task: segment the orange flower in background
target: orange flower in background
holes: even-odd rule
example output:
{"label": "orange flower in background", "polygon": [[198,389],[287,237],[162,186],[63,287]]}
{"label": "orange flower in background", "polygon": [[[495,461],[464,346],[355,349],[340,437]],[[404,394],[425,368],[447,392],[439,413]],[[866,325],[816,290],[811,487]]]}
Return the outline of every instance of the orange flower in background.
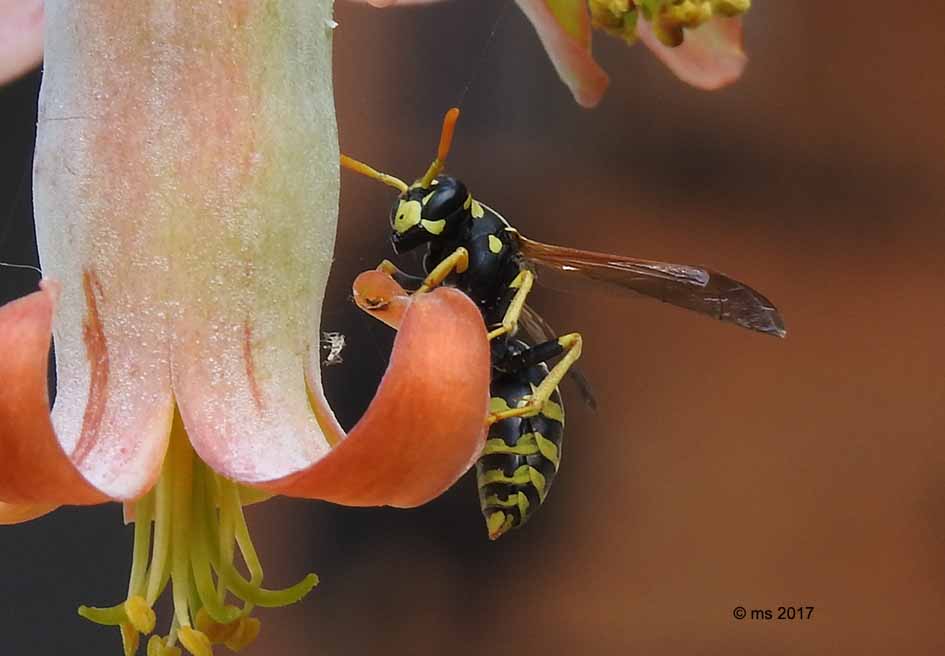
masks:
{"label": "orange flower in background", "polygon": [[[662,0],[516,0],[520,8],[532,23],[556,70],[581,106],[592,107],[599,103],[610,80],[591,55],[591,26],[596,27],[632,42],[639,39],[682,80],[697,88],[712,90],[726,86],[739,78],[748,61],[742,46],[742,21],[737,16],[749,9],[750,0],[688,0],[670,3]],[[42,0],[0,0],[0,37],[0,68],[0,83],[7,81],[37,65],[42,57]],[[379,7],[427,4],[436,0],[362,0]]]}
{"label": "orange flower in background", "polygon": [[[748,60],[742,48],[741,15],[750,7],[748,0],[516,0],[519,7],[532,23],[559,76],[582,106],[591,107],[599,104],[610,80],[591,55],[591,27],[596,27],[631,42],[639,39],[682,80],[700,89],[713,90],[734,82],[741,74]],[[426,4],[435,0],[362,0],[378,7]]]}
{"label": "orange flower in background", "polygon": [[[0,524],[24,521],[65,504],[123,503],[136,526],[127,598],[116,606],[80,608],[87,620],[119,627],[127,655],[155,628],[154,603],[170,583],[175,614],[164,637],[150,636],[148,655],[209,654],[214,643],[238,650],[253,641],[261,628],[254,607],[287,605],[305,596],[318,581],[312,573],[284,591],[263,588],[263,571],[242,515],[243,504],[282,494],[360,506],[416,506],[438,496],[465,472],[482,450],[490,373],[488,341],[480,313],[464,294],[447,288],[411,297],[394,285],[374,300],[398,309],[402,321],[388,369],[363,419],[346,436],[321,393],[318,321],[333,251],[338,202],[339,158],[331,83],[331,1],[273,3],[97,0],[81,3],[62,0],[46,4],[46,50],[34,169],[37,239],[45,278],[40,291],[0,307]],[[56,342],[57,398],[50,415],[45,389],[50,333]],[[238,548],[247,571],[236,568]]]}

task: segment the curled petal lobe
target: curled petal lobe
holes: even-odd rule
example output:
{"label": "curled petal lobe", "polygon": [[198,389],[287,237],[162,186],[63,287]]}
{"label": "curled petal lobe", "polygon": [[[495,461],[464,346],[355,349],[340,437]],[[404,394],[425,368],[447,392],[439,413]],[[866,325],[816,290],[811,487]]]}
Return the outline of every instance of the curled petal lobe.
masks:
{"label": "curled petal lobe", "polygon": [[50,421],[46,377],[56,285],[45,281],[42,290],[7,304],[0,309],[0,396],[0,502],[0,523],[29,519],[60,504],[87,504],[104,502],[106,497],[81,476],[59,443]]}
{"label": "curled petal lobe", "polygon": [[8,504],[0,501],[0,525],[16,524],[34,519],[44,515],[58,508],[58,504]]}
{"label": "curled petal lobe", "polygon": [[353,285],[353,295],[355,302],[361,310],[365,312],[394,329],[398,330],[402,322],[405,311],[410,302],[410,298],[405,290],[389,276],[379,271],[365,271],[357,277]]}
{"label": "curled petal lobe", "polygon": [[10,81],[38,65],[42,59],[43,49],[43,32],[44,4],[43,0],[0,0],[0,84]]}
{"label": "curled petal lobe", "polygon": [[659,42],[648,21],[639,21],[638,26],[639,37],[654,53],[664,63],[682,80],[700,89],[715,90],[732,83],[739,78],[747,64],[747,56],[742,47],[742,18],[714,18],[697,29],[686,30],[684,43],[676,47],[669,47]]}
{"label": "curled petal lobe", "polygon": [[599,103],[609,84],[609,78],[592,57],[590,50],[590,21],[584,0],[517,0],[521,9],[532,23],[555,68],[563,82],[568,86],[577,102],[584,107],[594,107]]}
{"label": "curled petal lobe", "polygon": [[[353,506],[386,505],[409,508],[426,502],[448,489],[472,464],[484,445],[490,371],[490,353],[482,316],[470,299],[456,289],[443,288],[411,297],[399,320],[392,320],[401,325],[387,371],[368,410],[348,436],[326,456],[307,469],[287,478],[266,483],[262,486],[275,493],[321,499]],[[391,297],[398,304],[407,294],[401,290]]]}

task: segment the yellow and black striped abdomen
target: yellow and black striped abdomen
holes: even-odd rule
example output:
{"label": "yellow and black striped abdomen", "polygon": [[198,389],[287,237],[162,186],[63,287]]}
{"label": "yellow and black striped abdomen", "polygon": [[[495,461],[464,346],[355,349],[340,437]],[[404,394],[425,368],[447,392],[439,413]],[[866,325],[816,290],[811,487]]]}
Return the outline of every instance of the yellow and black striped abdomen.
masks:
{"label": "yellow and black striped abdomen", "polygon": [[[509,530],[523,524],[537,509],[545,499],[556,474],[560,462],[564,425],[564,411],[559,393],[556,389],[537,415],[528,417],[503,419],[491,425],[483,453],[476,464],[477,480],[481,507],[491,539],[496,539]],[[548,374],[547,365],[539,363],[517,371],[503,371],[494,369],[491,390],[493,412],[516,407]],[[518,347],[528,347],[517,340],[511,340]]]}

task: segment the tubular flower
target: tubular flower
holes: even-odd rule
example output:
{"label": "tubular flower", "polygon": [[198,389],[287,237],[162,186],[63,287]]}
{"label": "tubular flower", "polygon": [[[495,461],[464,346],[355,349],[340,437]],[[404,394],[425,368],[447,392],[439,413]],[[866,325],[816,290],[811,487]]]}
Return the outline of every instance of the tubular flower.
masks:
{"label": "tubular flower", "polygon": [[[377,301],[400,309],[400,327],[388,369],[363,419],[346,436],[323,398],[319,368],[319,313],[332,255],[338,200],[338,149],[331,84],[331,0],[194,3],[187,0],[48,2],[46,8],[46,56],[34,173],[37,236],[45,275],[41,290],[0,308],[0,523],[22,522],[65,504],[125,503],[126,516],[136,524],[128,595],[115,607],[80,607],[81,616],[119,629],[128,655],[156,628],[153,604],[170,584],[174,611],[169,631],[147,641],[148,656],[189,653],[206,656],[217,643],[238,651],[254,640],[261,628],[253,607],[286,605],[306,595],[318,581],[312,573],[283,591],[263,588],[263,571],[243,519],[242,505],[277,493],[355,505],[416,506],[436,497],[468,469],[483,447],[489,378],[489,347],[480,314],[464,294],[447,288],[411,297],[396,287]],[[56,343],[57,399],[50,415],[46,393],[46,366],[51,332]],[[234,566],[238,548],[247,572]]]}
{"label": "tubular flower", "polygon": [[[568,86],[578,103],[588,108],[599,104],[610,80],[591,55],[591,28],[595,27],[632,43],[639,39],[682,80],[698,88],[713,90],[734,82],[741,74],[748,60],[742,49],[741,22],[740,16],[750,8],[750,0],[515,0],[531,22],[563,82]],[[421,4],[434,0],[365,0],[376,7]]]}

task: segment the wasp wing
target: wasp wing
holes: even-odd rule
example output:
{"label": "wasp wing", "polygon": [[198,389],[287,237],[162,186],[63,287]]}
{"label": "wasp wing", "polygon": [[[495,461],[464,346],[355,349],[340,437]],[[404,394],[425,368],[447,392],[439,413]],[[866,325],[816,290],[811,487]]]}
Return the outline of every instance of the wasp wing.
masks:
{"label": "wasp wing", "polygon": [[[546,320],[526,303],[522,309],[518,322],[519,329],[523,331],[533,345],[557,339],[558,335]],[[580,369],[573,365],[568,371],[568,375],[575,384],[585,404],[595,412],[598,408],[597,401],[589,382]]]}
{"label": "wasp wing", "polygon": [[580,276],[596,282],[608,284],[766,334],[784,337],[786,333],[783,320],[774,305],[763,295],[746,285],[718,272],[698,266],[665,263],[551,245],[531,240],[515,232],[522,255],[531,262],[561,273]]}

